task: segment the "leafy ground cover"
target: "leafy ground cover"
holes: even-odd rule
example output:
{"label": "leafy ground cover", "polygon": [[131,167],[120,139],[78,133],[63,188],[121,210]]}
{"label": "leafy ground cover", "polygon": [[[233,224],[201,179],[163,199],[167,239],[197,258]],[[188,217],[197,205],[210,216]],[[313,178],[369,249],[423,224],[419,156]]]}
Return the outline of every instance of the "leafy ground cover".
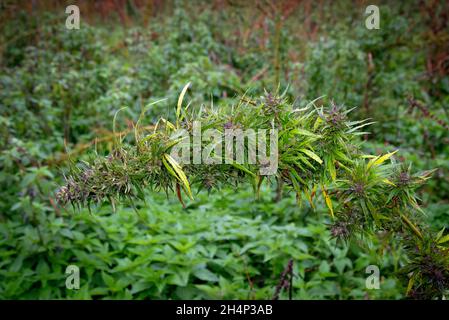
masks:
{"label": "leafy ground cover", "polygon": [[[195,106],[215,104],[224,107],[236,104],[243,92],[255,97],[280,89],[295,107],[302,108],[318,97],[317,105],[359,106],[352,112],[351,120],[372,119],[371,134],[361,137],[363,152],[376,155],[399,149],[398,161],[411,162],[414,171],[438,169],[418,192],[418,202],[425,212],[422,219],[436,232],[447,226],[449,219],[448,115],[449,85],[447,55],[448,24],[443,14],[448,11],[444,1],[428,7],[416,1],[409,4],[381,2],[381,29],[375,31],[364,28],[364,6],[343,1],[322,5],[285,1],[278,5],[260,1],[256,8],[235,2],[217,10],[218,3],[195,2],[195,7],[175,0],[157,9],[146,22],[143,10],[124,9],[130,20],[127,24],[112,14],[103,20],[91,13],[83,16],[80,30],[65,30],[64,5],[35,10],[6,1],[1,15],[0,60],[0,298],[134,298],[138,299],[217,298],[269,299],[273,297],[281,274],[293,258],[293,298],[327,299],[406,298],[407,289],[398,272],[412,257],[406,254],[404,246],[381,232],[362,242],[342,242],[332,238],[328,225],[332,223],[325,202],[317,199],[314,211],[306,201],[299,206],[293,193],[286,193],[281,200],[275,202],[275,187],[263,186],[259,200],[255,200],[251,185],[200,193],[183,208],[176,197],[146,190],[143,199],[133,202],[138,212],[127,202],[117,204],[116,212],[107,204],[89,209],[62,208],[55,197],[70,164],[108,155],[113,149],[115,137],[131,132],[144,107],[163,98],[168,99],[149,108],[142,126],[151,126],[160,116],[175,121],[175,107],[180,92],[188,81],[192,88],[185,97]],[[65,268],[70,264],[79,265],[81,272],[81,289],[76,291],[65,288]],[[370,264],[380,265],[382,290],[367,290],[365,267]],[[116,133],[112,129],[113,116],[125,105],[118,118]],[[288,298],[288,290],[281,290],[281,298]]]}

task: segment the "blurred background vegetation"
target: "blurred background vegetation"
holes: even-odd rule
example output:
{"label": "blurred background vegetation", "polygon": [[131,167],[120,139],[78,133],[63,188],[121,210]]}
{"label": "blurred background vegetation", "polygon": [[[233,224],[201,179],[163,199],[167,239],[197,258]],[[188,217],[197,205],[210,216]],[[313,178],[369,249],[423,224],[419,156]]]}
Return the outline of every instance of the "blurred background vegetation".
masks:
{"label": "blurred background vegetation", "polygon": [[[91,153],[108,154],[113,142],[112,119],[117,110],[124,106],[118,125],[123,134],[131,130],[143,107],[161,98],[169,98],[148,111],[145,120],[147,126],[160,116],[173,119],[177,96],[186,83],[193,82],[188,97],[195,106],[212,103],[225,107],[234,104],[237,96],[247,91],[255,96],[280,88],[299,107],[316,98],[325,95],[320,102],[359,107],[352,114],[355,119],[372,118],[376,123],[363,139],[366,152],[376,154],[386,146],[400,149],[402,156],[418,170],[438,168],[437,172],[422,191],[422,205],[427,213],[426,219],[436,230],[449,225],[449,4],[445,1],[313,1],[307,0],[261,1],[219,0],[207,1],[115,0],[117,1],[1,1],[0,11],[0,298],[27,299],[82,298],[178,299],[185,298],[270,299],[289,260],[294,259],[293,299],[403,299],[405,290],[394,276],[405,258],[401,246],[384,240],[381,235],[365,244],[336,242],[326,229],[327,215],[319,215],[306,204],[299,208],[292,194],[276,201],[274,190],[264,187],[261,200],[255,201],[250,187],[213,193],[202,192],[183,209],[175,196],[147,192],[145,203],[137,203],[139,214],[123,203],[114,214],[108,205],[95,208],[91,214],[85,209],[75,211],[57,206],[54,194],[70,161],[88,159]],[[65,268],[71,264],[79,265],[81,272],[81,289],[71,290],[65,288]],[[70,4],[78,4],[81,14],[80,30],[65,29],[65,7]],[[367,290],[365,268],[371,264],[380,265],[382,290]],[[368,30],[365,26],[365,7],[374,3],[380,7],[380,30]],[[318,204],[316,211],[326,211],[325,204]]]}

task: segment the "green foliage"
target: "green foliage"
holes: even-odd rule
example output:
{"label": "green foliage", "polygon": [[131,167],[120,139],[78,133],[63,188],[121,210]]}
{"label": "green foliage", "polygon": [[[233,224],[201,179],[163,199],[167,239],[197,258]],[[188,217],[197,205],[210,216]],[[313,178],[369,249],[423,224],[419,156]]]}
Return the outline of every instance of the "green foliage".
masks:
{"label": "green foliage", "polygon": [[[203,183],[221,177],[224,181],[213,181],[212,185],[237,184],[246,181],[252,183],[257,195],[264,177],[257,171],[265,164],[209,165],[207,173],[198,165],[181,166],[169,154],[171,149],[182,141],[177,135],[173,135],[180,124],[187,130],[191,130],[191,124],[195,121],[202,123],[202,128],[214,128],[225,135],[224,128],[259,129],[269,129],[274,126],[278,131],[278,155],[279,163],[276,173],[276,180],[293,189],[298,200],[305,194],[313,207],[311,192],[320,186],[325,201],[333,221],[331,232],[334,237],[347,239],[362,235],[373,236],[376,231],[387,231],[402,240],[412,237],[415,241],[412,250],[425,251],[425,242],[435,245],[438,240],[429,232],[424,234],[416,224],[416,213],[422,212],[414,191],[431,176],[432,172],[411,173],[411,166],[388,161],[397,151],[377,156],[369,156],[362,154],[357,146],[355,137],[365,133],[358,131],[371,123],[364,121],[348,121],[349,110],[343,111],[335,105],[329,108],[315,108],[313,101],[306,108],[296,109],[283,97],[267,94],[258,101],[243,96],[239,103],[231,108],[202,109],[198,112],[182,109],[182,101],[188,87],[186,84],[179,98],[176,115],[176,125],[161,117],[151,133],[142,133],[135,127],[135,146],[118,145],[110,156],[94,159],[93,163],[85,163],[81,166],[74,166],[67,178],[66,185],[62,186],[55,197],[64,205],[84,206],[109,200],[114,208],[115,200],[126,198],[143,198],[142,188],[162,189],[167,193],[176,187],[179,200],[183,204],[180,187],[192,198],[189,180]],[[422,269],[416,271],[415,278],[422,279],[415,285],[427,288],[423,295],[427,298],[440,297],[446,293],[447,265],[445,258],[447,247],[433,253],[442,264],[438,266],[442,277],[437,284],[427,280]],[[189,159],[195,150],[188,142]],[[334,207],[329,190],[337,201]],[[249,142],[245,140],[246,150]]]}
{"label": "green foliage", "polygon": [[[233,2],[218,10],[203,0],[196,6],[180,3],[152,18],[146,27],[136,24],[123,29],[119,23],[89,23],[83,11],[81,30],[65,30],[63,9],[50,13],[1,10],[0,55],[0,298],[139,298],[235,298],[270,299],[289,260],[294,259],[294,299],[359,299],[440,298],[447,287],[447,241],[449,177],[447,114],[449,95],[447,60],[432,60],[446,55],[447,23],[437,35],[432,31],[439,20],[425,15],[425,9],[416,2],[381,4],[381,30],[366,30],[362,7],[341,0],[308,10],[304,1],[296,8],[261,8]],[[178,166],[165,156],[173,145],[169,138],[170,124],[187,128],[197,118],[213,127],[270,128],[272,119],[281,132],[282,161],[276,178],[256,180],[258,166]],[[365,267],[371,263],[381,266],[381,290],[365,289]],[[81,289],[75,292],[65,288],[65,268],[72,263],[81,268]],[[190,109],[174,112],[180,91],[188,81],[192,87],[184,96],[182,110],[191,101]],[[61,200],[83,205],[74,210],[60,207],[54,198],[57,189]],[[285,88],[285,96],[267,95],[279,88]],[[347,115],[348,108],[333,107],[342,104],[359,107]],[[387,152],[400,151],[377,166]],[[66,193],[59,189],[69,171]],[[442,1],[432,12],[447,12]],[[441,66],[441,73],[430,73],[429,66]],[[425,107],[410,106],[411,96]],[[111,206],[96,204],[100,199],[113,204],[114,212]],[[429,168],[439,168],[429,180]],[[276,183],[276,199],[269,188]],[[151,125],[163,116],[158,129]],[[160,189],[168,193],[166,200]]]}
{"label": "green foliage", "polygon": [[[382,263],[385,270],[395,270],[398,258],[385,253],[374,260],[367,249],[355,245],[339,246],[332,240],[322,220],[307,209],[300,214],[293,198],[286,198],[279,203],[272,203],[269,189],[263,188],[260,202],[254,202],[250,189],[243,186],[240,193],[225,188],[221,193],[200,193],[184,210],[175,199],[169,200],[158,194],[147,195],[144,202],[136,200],[137,214],[131,209],[118,206],[116,214],[111,214],[109,207],[99,208],[93,216],[84,209],[74,215],[63,213],[59,217],[51,213],[45,226],[39,224],[42,240],[35,228],[25,227],[19,221],[2,224],[2,264],[0,288],[1,298],[78,298],[136,299],[197,298],[268,299],[272,297],[278,278],[289,258],[295,259],[294,272],[299,275],[294,279],[295,299],[340,298],[363,299],[366,295],[374,298],[382,293],[365,289],[365,269],[367,264]],[[81,274],[80,291],[65,289],[65,269],[70,263],[80,267]],[[402,296],[394,278],[384,275],[382,297],[398,298]],[[384,245],[376,243],[373,252]]]}

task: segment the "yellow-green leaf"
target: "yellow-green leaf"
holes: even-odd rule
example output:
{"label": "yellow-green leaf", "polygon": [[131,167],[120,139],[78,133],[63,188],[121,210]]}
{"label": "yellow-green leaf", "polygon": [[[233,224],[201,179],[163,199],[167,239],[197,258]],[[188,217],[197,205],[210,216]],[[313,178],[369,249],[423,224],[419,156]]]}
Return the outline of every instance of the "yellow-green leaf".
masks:
{"label": "yellow-green leaf", "polygon": [[231,165],[245,172],[253,177],[256,177],[256,174],[255,174],[243,166],[243,165],[235,163],[232,163]]}
{"label": "yellow-green leaf", "polygon": [[291,133],[296,134],[312,137],[319,138],[322,136],[313,133],[304,129],[296,128],[291,131]]}
{"label": "yellow-green leaf", "polygon": [[315,122],[314,125],[313,129],[316,130],[320,125],[323,121],[322,120],[320,117],[317,117]]}
{"label": "yellow-green leaf", "polygon": [[438,244],[441,244],[446,242],[449,241],[449,234],[443,237],[438,240]]}
{"label": "yellow-green leaf", "polygon": [[423,239],[423,237],[420,231],[417,226],[414,225],[406,216],[401,214],[401,217],[410,229],[421,239]]}
{"label": "yellow-green leaf", "polygon": [[333,159],[329,159],[329,161],[327,163],[328,170],[331,176],[332,181],[335,181],[336,179],[336,170]]}
{"label": "yellow-green leaf", "polygon": [[[308,201],[312,208],[313,209],[315,209],[315,205],[314,205],[312,197],[308,189],[305,189],[304,191],[304,195],[305,194]],[[312,193],[314,192],[313,190]]]}
{"label": "yellow-green leaf", "polygon": [[406,295],[408,295],[413,287],[413,285],[415,280],[415,276],[413,273],[408,283],[407,289],[406,291]]}
{"label": "yellow-green leaf", "polygon": [[323,162],[320,157],[310,150],[306,149],[301,149],[300,151],[304,153],[311,158],[320,164],[324,163]]}
{"label": "yellow-green leaf", "polygon": [[332,218],[334,218],[334,215],[332,201],[330,197],[324,187],[323,185],[322,187],[322,191],[325,198],[325,200],[327,207],[328,207]]}
{"label": "yellow-green leaf", "polygon": [[369,161],[368,165],[368,169],[372,166],[378,166],[380,165],[387,160],[397,152],[398,150],[391,152],[379,157],[377,157]]}
{"label": "yellow-green leaf", "polygon": [[388,179],[386,178],[382,180],[384,183],[391,185],[396,187],[396,185]]}
{"label": "yellow-green leaf", "polygon": [[181,114],[181,109],[184,96],[185,95],[187,90],[191,83],[190,82],[186,84],[182,90],[180,95],[178,99],[177,106],[176,115],[177,123],[177,127],[179,127],[179,125],[178,121]]}
{"label": "yellow-green leaf", "polygon": [[193,198],[188,180],[184,172],[181,167],[173,157],[172,157],[168,154],[164,154],[164,157],[168,162],[176,173],[175,178],[176,176],[181,183],[182,183],[186,190],[190,198],[193,199]]}

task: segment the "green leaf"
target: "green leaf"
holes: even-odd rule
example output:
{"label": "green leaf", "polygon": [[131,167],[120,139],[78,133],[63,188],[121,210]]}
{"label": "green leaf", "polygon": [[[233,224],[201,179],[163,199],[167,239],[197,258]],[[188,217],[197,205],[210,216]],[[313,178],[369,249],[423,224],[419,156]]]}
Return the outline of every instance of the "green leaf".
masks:
{"label": "green leaf", "polygon": [[179,127],[179,122],[181,113],[181,109],[184,96],[185,96],[186,92],[189,87],[191,83],[190,82],[186,84],[182,90],[180,95],[178,99],[177,105],[176,116],[176,122],[178,129]]}
{"label": "green leaf", "polygon": [[320,138],[322,136],[313,133],[304,129],[296,128],[291,131],[291,133],[296,134],[312,137],[316,138]]}
{"label": "green leaf", "polygon": [[313,152],[313,151],[306,149],[300,149],[300,151],[304,153],[311,158],[320,164],[324,163],[323,162],[320,157]]}
{"label": "green leaf", "polygon": [[439,239],[437,243],[440,244],[444,243],[449,241],[449,234]]}
{"label": "green leaf", "polygon": [[336,169],[334,164],[334,160],[331,158],[330,157],[327,161],[327,167],[329,172],[331,176],[332,181],[335,181],[336,179]]}
{"label": "green leaf", "polygon": [[330,212],[332,218],[334,218],[334,214],[332,202],[329,195],[328,194],[323,185],[322,187],[322,191],[325,198],[325,201],[328,208]]}
{"label": "green leaf", "polygon": [[102,272],[102,278],[105,284],[111,289],[113,289],[115,286],[115,281],[113,277],[109,275],[104,272]]}
{"label": "green leaf", "polygon": [[378,156],[372,159],[368,162],[367,169],[370,169],[372,165],[373,166],[378,166],[380,165],[387,160],[397,152],[398,150],[395,151],[390,153],[388,153],[382,156]]}
{"label": "green leaf", "polygon": [[[175,159],[168,154],[164,154],[164,158],[166,159],[173,169],[168,171],[179,180],[185,188],[187,192],[189,197],[193,200],[193,194],[192,196],[190,185],[186,176],[180,165],[177,163]],[[166,165],[167,170],[170,167]]]}
{"label": "green leaf", "polygon": [[243,165],[235,163],[230,164],[235,167],[240,170],[241,170],[255,178],[256,176],[256,174],[252,172],[243,166]]}
{"label": "green leaf", "polygon": [[202,268],[194,270],[193,275],[201,280],[211,282],[218,282],[219,280],[219,278],[213,273],[206,268]]}

